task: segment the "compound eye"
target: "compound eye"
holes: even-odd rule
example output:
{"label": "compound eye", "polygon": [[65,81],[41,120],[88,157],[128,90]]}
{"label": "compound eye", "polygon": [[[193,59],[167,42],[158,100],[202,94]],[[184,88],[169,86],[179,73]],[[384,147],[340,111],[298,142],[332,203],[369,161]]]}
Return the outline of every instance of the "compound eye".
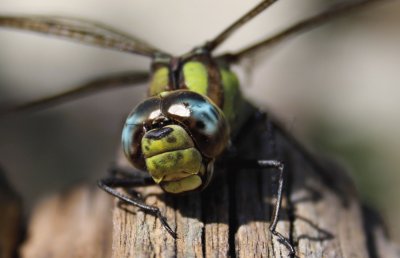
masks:
{"label": "compound eye", "polygon": [[182,90],[170,92],[161,95],[162,99],[161,106],[162,113],[174,120],[184,125],[193,137],[202,154],[208,157],[213,158],[219,155],[224,150],[229,139],[229,128],[225,117],[222,111],[208,98],[192,91]]}
{"label": "compound eye", "polygon": [[161,99],[158,97],[153,97],[144,101],[135,107],[128,116],[126,120],[122,134],[122,144],[123,150],[125,155],[128,159],[136,168],[144,170],[146,168],[142,153],[140,144],[143,136],[145,132],[145,127],[151,125],[152,121],[156,118],[161,115],[160,105]]}

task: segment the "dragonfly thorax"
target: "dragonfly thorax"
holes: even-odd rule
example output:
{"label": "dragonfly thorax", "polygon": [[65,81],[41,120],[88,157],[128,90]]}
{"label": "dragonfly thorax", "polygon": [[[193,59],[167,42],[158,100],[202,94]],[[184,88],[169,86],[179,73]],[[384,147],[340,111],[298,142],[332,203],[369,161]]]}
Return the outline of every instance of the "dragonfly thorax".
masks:
{"label": "dragonfly thorax", "polygon": [[166,91],[172,91],[180,89],[185,89],[193,91],[210,98],[218,107],[222,108],[224,100],[223,88],[221,74],[218,66],[214,60],[207,54],[197,54],[199,55],[194,55],[189,58],[168,58],[156,59],[152,65],[152,70],[153,72],[151,82],[149,86],[149,96],[155,96],[160,93]]}
{"label": "dragonfly thorax", "polygon": [[199,49],[199,51],[196,50],[181,58],[164,57],[155,59],[152,65],[152,74],[148,92],[150,97],[155,96],[163,92],[168,91],[182,90],[183,89],[192,91],[209,98],[211,102],[222,110],[227,120],[233,136],[233,138],[246,120],[248,115],[253,111],[249,104],[243,97],[241,93],[238,80],[234,72],[230,71],[229,64],[220,60],[218,61],[211,57],[209,53],[203,49]]}

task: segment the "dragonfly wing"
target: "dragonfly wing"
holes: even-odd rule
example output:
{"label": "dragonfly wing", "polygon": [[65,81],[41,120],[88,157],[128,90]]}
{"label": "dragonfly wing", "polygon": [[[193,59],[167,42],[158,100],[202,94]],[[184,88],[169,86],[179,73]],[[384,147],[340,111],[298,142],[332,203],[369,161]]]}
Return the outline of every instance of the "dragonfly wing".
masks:
{"label": "dragonfly wing", "polygon": [[359,9],[364,8],[373,4],[381,3],[386,0],[365,0],[351,3],[343,3],[337,4],[326,11],[306,19],[297,23],[278,33],[250,46],[238,51],[234,53],[230,53],[222,55],[217,58],[226,60],[231,63],[238,62],[243,58],[248,56],[253,55],[260,51],[263,51],[276,45],[282,43],[287,40],[303,32],[305,32],[322,25],[334,19],[339,18],[343,16]]}
{"label": "dragonfly wing", "polygon": [[87,44],[115,50],[137,54],[152,57],[157,54],[163,54],[167,55],[166,53],[137,38],[103,24],[98,23],[81,19],[51,16],[0,16],[0,27],[12,28],[36,32],[68,39]]}
{"label": "dragonfly wing", "polygon": [[211,52],[221,44],[227,39],[237,30],[244,25],[263,11],[269,8],[273,3],[277,2],[277,0],[264,0],[241,17],[219,34],[213,39],[207,42],[207,49]]}
{"label": "dragonfly wing", "polygon": [[148,72],[136,72],[124,72],[103,77],[98,79],[92,80],[88,82],[61,93],[36,100],[17,106],[3,110],[0,110],[0,117],[6,116],[20,112],[34,110],[44,109],[58,105],[68,101],[72,100],[86,96],[108,89],[114,89],[120,87],[130,86],[139,84],[147,81],[149,77]]}

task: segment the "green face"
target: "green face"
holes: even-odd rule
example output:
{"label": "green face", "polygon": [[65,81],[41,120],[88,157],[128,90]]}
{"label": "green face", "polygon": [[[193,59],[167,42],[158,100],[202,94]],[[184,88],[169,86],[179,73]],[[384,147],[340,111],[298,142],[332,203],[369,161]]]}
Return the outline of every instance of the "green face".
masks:
{"label": "green face", "polygon": [[192,91],[186,90],[176,90],[162,93],[155,97],[149,98],[138,105],[127,118],[122,135],[122,144],[125,155],[136,168],[148,171],[152,177],[167,193],[180,193],[204,189],[212,178],[213,170],[213,162],[225,149],[229,141],[229,128],[223,112],[208,98]]}
{"label": "green face", "polygon": [[160,184],[165,191],[172,193],[180,193],[197,189],[204,183],[202,177],[205,172],[202,155],[195,147],[192,139],[182,127],[178,125],[170,125],[157,129],[151,130],[144,135],[141,141],[142,152],[144,156],[147,169],[150,174],[156,183]]}

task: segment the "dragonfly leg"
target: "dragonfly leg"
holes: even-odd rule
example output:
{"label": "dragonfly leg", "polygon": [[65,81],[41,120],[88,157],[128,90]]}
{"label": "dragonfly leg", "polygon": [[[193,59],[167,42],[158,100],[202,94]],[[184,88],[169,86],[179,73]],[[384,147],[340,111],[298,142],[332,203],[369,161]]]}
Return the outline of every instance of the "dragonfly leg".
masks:
{"label": "dragonfly leg", "polygon": [[281,209],[282,199],[284,180],[284,163],[280,161],[276,160],[265,160],[237,159],[230,164],[234,163],[242,167],[251,168],[258,168],[262,169],[267,168],[273,168],[278,170],[279,174],[278,187],[276,195],[276,202],[275,200],[271,221],[269,228],[270,232],[275,236],[278,237],[279,241],[285,245],[288,249],[291,255],[295,255],[295,250],[293,246],[289,241],[289,240],[276,230],[276,228],[279,218],[280,211]]}
{"label": "dragonfly leg", "polygon": [[161,213],[158,207],[153,206],[145,204],[141,198],[128,196],[115,189],[119,187],[128,188],[138,186],[146,186],[155,184],[153,180],[141,177],[120,178],[112,176],[98,180],[98,186],[102,189],[125,203],[135,206],[148,213],[152,214],[158,218],[159,218],[163,226],[172,237],[177,238],[176,232],[174,232],[167,222],[165,217]]}
{"label": "dragonfly leg", "polygon": [[[130,168],[119,166],[115,164],[113,164],[109,167],[108,171],[110,175],[111,176],[115,177],[136,178],[141,178],[144,180],[151,180],[151,176],[146,172],[141,170],[133,169],[135,168]],[[142,199],[142,195],[138,192],[131,188],[127,189],[125,189],[128,194],[134,196],[139,199]]]}
{"label": "dragonfly leg", "polygon": [[278,170],[279,172],[278,188],[272,216],[272,220],[269,229],[271,233],[277,237],[278,237],[279,241],[283,243],[289,250],[291,254],[292,255],[296,254],[294,248],[287,238],[285,238],[282,234],[275,230],[279,219],[279,214],[281,207],[283,190],[284,178],[284,165],[282,162],[275,160],[259,160],[257,161],[260,167],[265,168],[274,168]]}
{"label": "dragonfly leg", "polygon": [[113,164],[109,167],[108,171],[110,175],[116,177],[116,176],[120,176],[130,178],[142,178],[146,180],[151,179],[151,177],[148,172],[132,168],[130,168],[119,166],[115,164]]}

